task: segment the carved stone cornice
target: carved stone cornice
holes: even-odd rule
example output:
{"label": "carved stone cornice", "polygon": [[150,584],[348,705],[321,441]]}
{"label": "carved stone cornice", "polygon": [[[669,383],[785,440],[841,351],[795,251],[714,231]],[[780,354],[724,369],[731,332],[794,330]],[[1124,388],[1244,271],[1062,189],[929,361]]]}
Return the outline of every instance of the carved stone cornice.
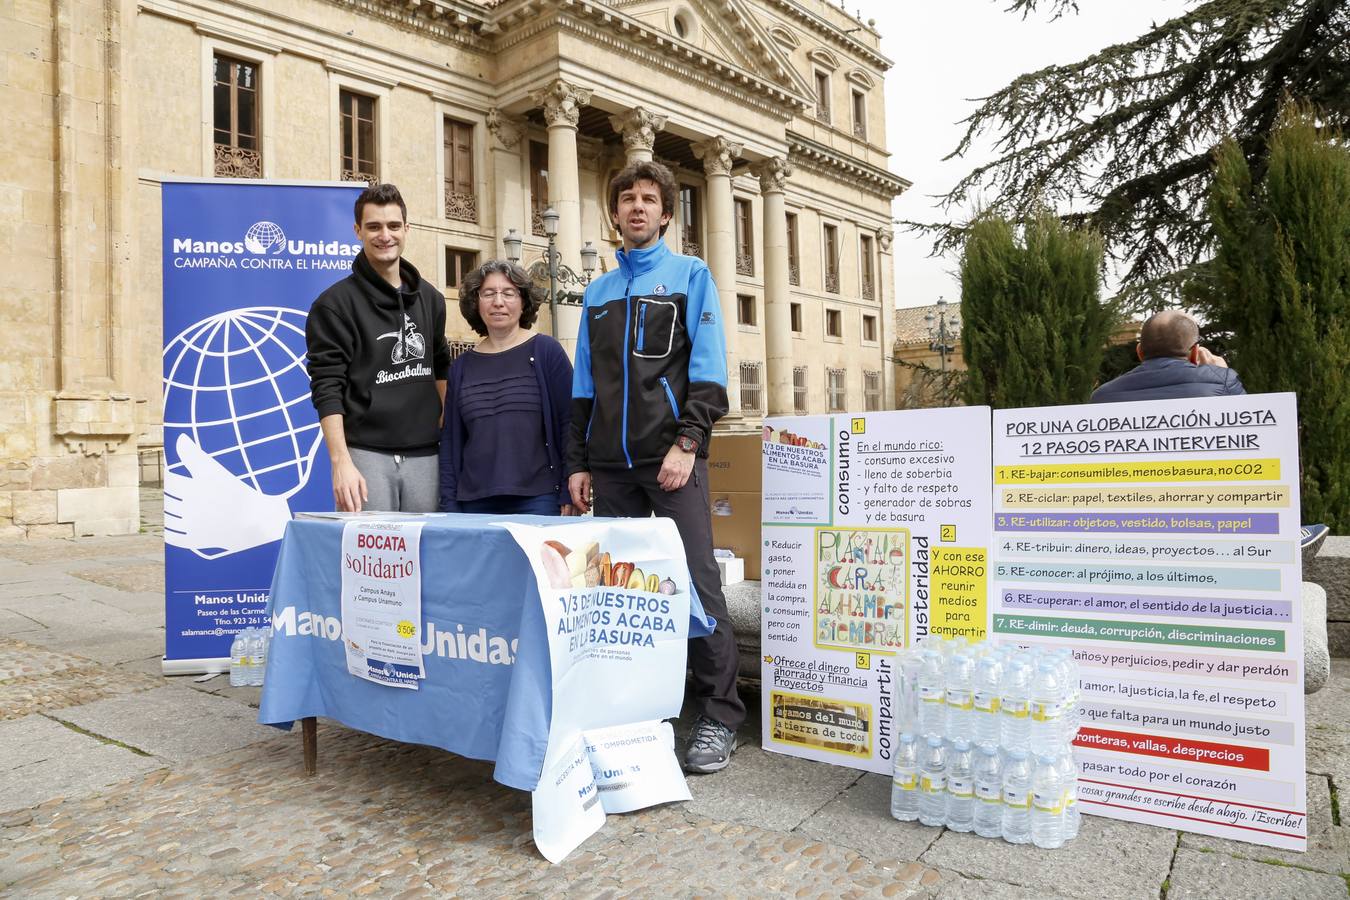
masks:
{"label": "carved stone cornice", "polygon": [[751,166],[750,171],[759,178],[762,193],[776,192],[781,193],[785,190],[787,178],[792,174],[792,165],[783,157],[769,157]]}
{"label": "carved stone cornice", "polygon": [[890,59],[847,34],[821,17],[816,15],[794,0],[766,0],[767,4],[800,24],[804,25],[820,36],[828,39],[851,54],[858,56],[884,72],[894,65]]}
{"label": "carved stone cornice", "polygon": [[534,93],[531,98],[534,104],[541,108],[548,127],[563,126],[577,127],[580,108],[589,104],[592,96],[592,91],[558,78],[543,89]]}
{"label": "carved stone cornice", "polygon": [[704,141],[692,144],[691,148],[696,156],[702,160],[706,175],[721,175],[730,176],[734,161],[739,158],[743,148],[742,144],[728,140],[723,137],[714,137]]}
{"label": "carved stone cornice", "polygon": [[492,50],[501,54],[556,28],[575,34],[591,45],[611,51],[637,69],[650,68],[655,74],[673,76],[687,83],[730,96],[735,101],[786,121],[812,107],[814,100],[797,89],[788,88],[673,37],[661,29],[627,15],[598,0],[506,0],[491,9],[497,37]]}
{"label": "carved stone cornice", "polygon": [[900,195],[911,186],[911,182],[861,160],[844,155],[833,149],[803,136],[789,132],[787,136],[789,160],[796,166],[821,173],[879,196],[890,199]]}
{"label": "carved stone cornice", "polygon": [[518,147],[525,132],[526,124],[523,120],[508,116],[495,107],[488,111],[486,119],[487,128],[501,147],[507,150],[514,150]]}
{"label": "carved stone cornice", "polygon": [[643,107],[637,107],[622,114],[610,116],[609,121],[615,132],[622,135],[625,152],[637,150],[653,151],[656,133],[664,129],[668,117],[651,112]]}

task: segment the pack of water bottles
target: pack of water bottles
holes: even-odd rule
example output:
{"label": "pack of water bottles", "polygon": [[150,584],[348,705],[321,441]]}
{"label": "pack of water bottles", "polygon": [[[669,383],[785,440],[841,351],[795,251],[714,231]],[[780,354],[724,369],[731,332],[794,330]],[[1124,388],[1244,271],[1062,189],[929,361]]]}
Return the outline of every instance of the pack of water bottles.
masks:
{"label": "pack of water bottles", "polygon": [[229,674],[231,686],[263,686],[267,656],[271,634],[270,628],[247,627],[236,636],[232,643],[230,653],[230,670]]}
{"label": "pack of water bottles", "polygon": [[1054,850],[1078,834],[1077,773],[1070,748],[1078,729],[1078,667],[1070,649],[1019,648],[1013,645],[987,642],[971,646],[964,637],[949,639],[930,637],[901,655],[900,702],[891,807],[894,818],[1007,840]]}

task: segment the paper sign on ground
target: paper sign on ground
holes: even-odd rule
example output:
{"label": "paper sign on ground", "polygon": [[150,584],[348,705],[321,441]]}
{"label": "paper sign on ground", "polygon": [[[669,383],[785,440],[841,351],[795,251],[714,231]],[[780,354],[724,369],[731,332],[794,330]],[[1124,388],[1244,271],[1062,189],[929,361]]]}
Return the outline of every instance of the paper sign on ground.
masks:
{"label": "paper sign on ground", "polygon": [[358,519],[349,521],[343,526],[341,600],[342,632],[348,671],[359,678],[391,686],[416,690],[424,672],[420,632],[422,620],[421,593],[420,521],[371,521]]}
{"label": "paper sign on ground", "polygon": [[1081,668],[1082,727],[1075,748],[1083,812],[1303,851],[1306,841],[1305,753],[1297,428],[1294,394],[1265,395],[997,411],[994,416],[995,540],[993,632],[1015,643],[1071,647]]}
{"label": "paper sign on ground", "polygon": [[931,632],[982,639],[987,631],[987,559],[990,528],[990,416],[987,407],[766,419],[763,467],[763,615],[762,619],[764,747],[773,751],[878,772],[890,772],[900,677],[894,654]]}
{"label": "paper sign on ground", "polygon": [[605,814],[582,736],[576,735],[570,744],[556,756],[551,765],[547,764],[538,786],[532,794],[533,839],[541,854],[553,864],[559,863],[578,846],[603,826]]}
{"label": "paper sign on ground", "polygon": [[682,770],[675,753],[673,729],[669,722],[655,721],[584,732],[586,749],[605,813],[624,813],[663,803],[689,800],[691,796]]}

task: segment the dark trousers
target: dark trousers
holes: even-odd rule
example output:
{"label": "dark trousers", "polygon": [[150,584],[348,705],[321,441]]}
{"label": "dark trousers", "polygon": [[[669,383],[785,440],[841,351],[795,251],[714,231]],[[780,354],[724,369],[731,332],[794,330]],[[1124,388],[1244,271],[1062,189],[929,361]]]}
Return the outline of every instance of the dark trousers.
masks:
{"label": "dark trousers", "polygon": [[743,722],[747,713],[736,689],[738,655],[713,550],[706,460],[698,459],[688,481],[679,491],[664,492],[657,483],[658,465],[592,472],[595,514],[599,516],[644,517],[654,514],[674,520],[680,535],[692,581],[706,613],[717,621],[713,635],[688,641],[694,695],[699,713],[722,723],[734,732]]}

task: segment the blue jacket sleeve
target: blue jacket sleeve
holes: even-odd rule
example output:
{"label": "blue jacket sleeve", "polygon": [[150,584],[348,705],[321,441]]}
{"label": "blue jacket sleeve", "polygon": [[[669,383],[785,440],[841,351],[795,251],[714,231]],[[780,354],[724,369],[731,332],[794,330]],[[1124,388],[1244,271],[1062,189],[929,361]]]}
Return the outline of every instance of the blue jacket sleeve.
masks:
{"label": "blue jacket sleeve", "polygon": [[728,412],[726,353],[726,344],[717,289],[707,266],[698,261],[689,275],[685,324],[691,345],[688,375],[688,395],[680,416],[679,434],[697,441],[701,448],[706,448],[714,423]]}
{"label": "blue jacket sleeve", "polygon": [[[589,471],[586,442],[587,438],[586,431],[594,404],[595,389],[592,377],[587,306],[583,303],[575,353],[569,415],[569,426],[567,430],[565,475],[569,477],[577,472]],[[593,287],[586,291],[588,297]]]}
{"label": "blue jacket sleeve", "polygon": [[452,364],[449,372],[439,450],[439,511],[444,512],[460,512],[457,500],[457,474],[462,462],[463,447],[466,437],[464,426],[458,410],[458,398],[461,376],[461,366]]}

